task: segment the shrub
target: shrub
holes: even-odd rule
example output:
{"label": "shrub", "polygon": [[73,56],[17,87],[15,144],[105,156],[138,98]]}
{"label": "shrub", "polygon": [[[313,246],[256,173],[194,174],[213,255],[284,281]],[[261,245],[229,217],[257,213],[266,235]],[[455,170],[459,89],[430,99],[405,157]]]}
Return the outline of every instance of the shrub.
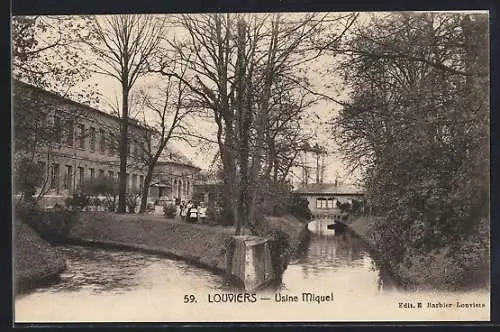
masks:
{"label": "shrub", "polygon": [[291,251],[290,236],[286,233],[280,230],[274,230],[269,234],[271,238],[270,245],[271,261],[278,279],[282,279],[281,278],[289,263],[291,255]]}
{"label": "shrub", "polygon": [[165,217],[168,218],[175,218],[175,217],[177,213],[177,207],[173,204],[165,204],[163,207],[163,212]]}
{"label": "shrub", "polygon": [[139,196],[139,194],[129,193],[126,198],[126,204],[128,211],[128,213],[132,214],[135,213],[135,210],[138,204],[137,199]]}
{"label": "shrub", "polygon": [[21,203],[16,204],[16,210],[15,214],[16,224],[20,222],[24,222],[33,228],[41,237],[50,242],[54,242],[66,237],[69,233],[72,227],[78,220],[78,211],[60,210],[42,211],[37,204],[30,202],[28,203]]}
{"label": "shrub", "polygon": [[312,216],[311,210],[309,208],[309,201],[305,198],[297,195],[289,194],[285,203],[286,208],[287,212],[294,216],[300,220],[310,220]]}
{"label": "shrub", "polygon": [[45,178],[44,173],[45,170],[41,168],[41,165],[34,162],[31,158],[26,157],[22,157],[15,160],[14,171],[14,186],[16,191],[22,193],[27,198],[31,198],[35,193],[37,188],[43,184]]}
{"label": "shrub", "polygon": [[91,199],[89,195],[85,193],[75,193],[70,197],[65,200],[66,207],[68,207],[72,209],[78,209],[82,210],[86,207],[91,203]]}
{"label": "shrub", "polygon": [[[88,195],[92,197],[91,201],[91,205],[98,207],[103,206],[108,210],[114,212],[116,207],[118,191],[118,181],[111,177],[104,176],[100,176],[95,179],[89,179],[83,182],[80,188],[80,192]],[[103,196],[106,198],[102,200],[97,196]]]}

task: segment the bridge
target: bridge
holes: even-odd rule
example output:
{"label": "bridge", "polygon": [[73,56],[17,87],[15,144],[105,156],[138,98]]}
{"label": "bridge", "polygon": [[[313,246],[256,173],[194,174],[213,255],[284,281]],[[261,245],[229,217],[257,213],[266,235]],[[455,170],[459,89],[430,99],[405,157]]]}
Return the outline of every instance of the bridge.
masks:
{"label": "bridge", "polygon": [[336,213],[332,213],[317,215],[313,216],[312,220],[307,225],[308,230],[316,234],[325,235],[334,234],[345,229],[349,214],[340,211]]}

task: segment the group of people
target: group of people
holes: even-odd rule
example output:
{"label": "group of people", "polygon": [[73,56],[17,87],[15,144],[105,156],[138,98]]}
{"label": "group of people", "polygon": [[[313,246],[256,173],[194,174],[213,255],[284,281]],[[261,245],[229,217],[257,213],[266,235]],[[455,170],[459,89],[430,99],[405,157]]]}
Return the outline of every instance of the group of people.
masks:
{"label": "group of people", "polygon": [[189,202],[182,201],[180,205],[180,209],[179,213],[182,220],[189,222],[193,222],[206,223],[206,214],[207,208],[205,202],[201,202],[197,205],[190,200]]}

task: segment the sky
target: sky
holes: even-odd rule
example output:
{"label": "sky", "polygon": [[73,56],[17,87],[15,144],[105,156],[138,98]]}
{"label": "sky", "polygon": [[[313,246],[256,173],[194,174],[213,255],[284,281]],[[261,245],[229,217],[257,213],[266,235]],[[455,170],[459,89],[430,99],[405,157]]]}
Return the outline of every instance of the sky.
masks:
{"label": "sky", "polygon": [[[324,182],[334,182],[338,175],[343,182],[351,183],[358,179],[359,175],[349,176],[346,171],[347,167],[343,164],[335,142],[335,138],[332,134],[332,128],[324,123],[335,117],[340,109],[338,105],[332,102],[322,101],[311,107],[308,111],[311,115],[309,119],[314,119],[308,129],[316,132],[319,144],[326,146],[329,154],[325,161]],[[343,81],[332,74],[326,76],[319,74],[327,68],[334,66],[336,59],[331,56],[323,56],[308,65],[308,75],[315,91],[328,95],[338,100],[347,100],[347,94]],[[121,90],[118,80],[95,73],[89,80],[82,83],[82,87],[89,83],[96,83],[102,96],[98,108],[107,112],[111,111],[110,105],[117,100],[121,100]],[[176,142],[174,148],[182,152],[191,159],[194,164],[205,170],[209,168],[217,149],[215,145],[208,151],[199,147],[192,147],[182,142]],[[196,132],[213,132],[214,126],[203,121],[196,121]],[[136,85],[135,90],[144,84],[154,84],[158,78],[151,77],[147,80],[141,79]],[[364,24],[368,22],[369,14],[363,12],[358,18],[357,24]],[[296,175],[293,182],[300,181],[301,170],[293,170]],[[315,160],[311,156],[310,161],[311,165],[315,165]],[[379,12],[375,15],[387,15],[388,13]],[[315,178],[315,174],[312,174],[312,182]],[[299,12],[292,15],[301,15]],[[317,115],[317,119],[313,115]]]}
{"label": "sky", "polygon": [[[325,168],[323,176],[324,182],[333,182],[339,174],[341,178],[346,178],[345,167],[340,160],[340,156],[337,151],[331,129],[332,128],[324,123],[329,121],[335,113],[339,111],[339,106],[331,102],[322,101],[310,107],[307,111],[311,116],[307,117],[312,120],[310,125],[306,126],[308,131],[312,131],[317,135],[319,144],[325,146],[329,153],[324,162]],[[313,86],[313,90],[329,95],[337,99],[348,98],[342,91],[341,83],[337,79],[328,77],[329,82],[325,83],[325,77],[319,74],[320,71],[324,71],[326,67],[333,65],[334,58],[330,56],[322,56],[309,65],[308,75]],[[82,87],[90,83],[96,83],[101,96],[100,101],[97,108],[108,113],[112,111],[111,105],[116,105],[117,101],[121,101],[121,88],[119,83],[116,79],[100,74],[93,74],[89,80],[81,83]],[[174,142],[173,148],[182,152],[196,165],[205,170],[209,168],[217,151],[217,147],[213,144],[208,152],[205,145],[203,149],[199,146],[192,147],[184,142]],[[209,124],[205,121],[196,121],[196,131],[205,133],[210,132],[215,133],[213,124]],[[135,91],[142,86],[154,83],[159,78],[150,76],[148,79],[139,79],[134,89]],[[291,178],[295,184],[300,181],[300,177],[302,173],[298,168],[291,171],[297,176]],[[316,164],[314,157],[312,155],[308,157],[311,166]],[[316,181],[314,172],[311,176],[311,182]]]}

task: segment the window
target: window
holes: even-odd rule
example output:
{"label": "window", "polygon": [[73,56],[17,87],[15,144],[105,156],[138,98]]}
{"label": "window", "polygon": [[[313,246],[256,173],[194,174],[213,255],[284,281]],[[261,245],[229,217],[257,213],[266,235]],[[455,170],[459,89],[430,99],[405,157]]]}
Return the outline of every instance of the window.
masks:
{"label": "window", "polygon": [[330,209],[336,208],[336,199],[332,198],[329,198],[327,202],[327,208]]}
{"label": "window", "polygon": [[96,145],[96,129],[94,127],[90,127],[89,131],[90,145],[90,149],[91,151],[95,151]]}
{"label": "window", "polygon": [[327,207],[327,199],[325,198],[317,198],[316,203],[316,208],[321,209],[323,209]]}
{"label": "window", "polygon": [[144,181],[144,177],[145,176],[141,175],[139,177],[139,189],[142,190],[143,185]]}
{"label": "window", "polygon": [[59,194],[59,165],[57,164],[53,164],[51,169],[52,173],[51,176],[50,189],[55,189],[57,194],[58,192]]}
{"label": "window", "polygon": [[114,172],[112,171],[108,171],[108,177],[112,179],[113,177],[114,179]]}
{"label": "window", "polygon": [[129,182],[130,178],[129,173],[126,173],[126,186],[128,190],[130,188],[130,184]]}
{"label": "window", "polygon": [[95,169],[93,168],[89,168],[89,175],[90,179],[94,179],[95,175]]}
{"label": "window", "polygon": [[99,130],[100,134],[100,151],[101,153],[105,153],[105,131],[102,129]]}
{"label": "window", "polygon": [[78,143],[79,141],[78,147],[82,149],[85,149],[85,131],[84,124],[78,124]]}
{"label": "window", "polygon": [[65,143],[69,146],[73,146],[74,138],[74,121],[70,119],[71,120],[66,120],[65,126],[65,130],[66,138]]}
{"label": "window", "polygon": [[73,179],[72,174],[72,166],[66,165],[66,169],[64,185],[64,189],[72,190],[72,183]]}
{"label": "window", "polygon": [[102,169],[99,170],[99,175],[100,177],[104,177],[105,173],[106,172]]}
{"label": "window", "polygon": [[131,154],[132,147],[132,143],[130,140],[127,145],[127,155],[130,156]]}
{"label": "window", "polygon": [[78,181],[79,186],[81,186],[84,180],[84,167],[78,167],[79,172],[79,176]]}
{"label": "window", "polygon": [[62,122],[60,117],[58,116],[54,116],[54,138],[56,143],[61,143],[62,141]]}

